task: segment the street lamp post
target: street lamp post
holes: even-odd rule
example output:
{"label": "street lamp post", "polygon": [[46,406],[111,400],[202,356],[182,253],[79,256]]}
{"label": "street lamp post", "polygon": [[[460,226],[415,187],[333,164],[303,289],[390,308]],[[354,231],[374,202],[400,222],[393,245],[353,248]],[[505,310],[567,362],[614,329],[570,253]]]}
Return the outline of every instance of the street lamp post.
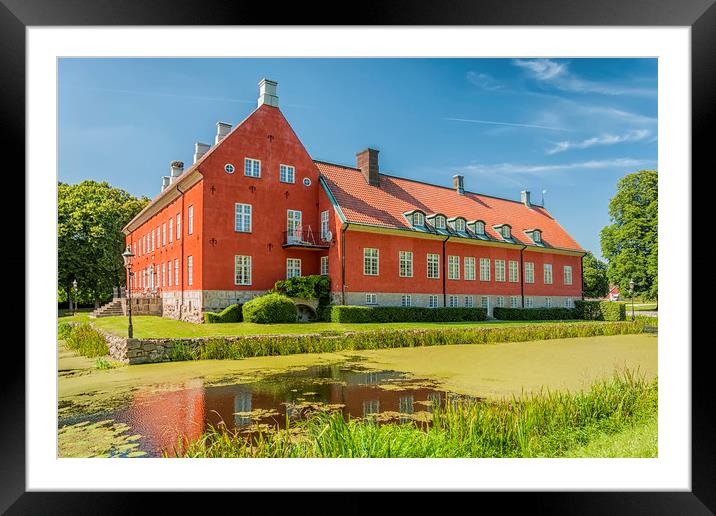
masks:
{"label": "street lamp post", "polygon": [[73,316],[74,316],[76,312],[77,298],[77,281],[75,278],[72,283],[73,288],[72,291],[71,299],[70,300],[72,311]]}
{"label": "street lamp post", "polygon": [[632,321],[636,320],[635,319],[634,310],[634,288],[635,284],[632,278],[629,283],[630,292],[632,308]]}
{"label": "street lamp post", "polygon": [[128,338],[133,338],[132,314],[131,309],[131,299],[132,279],[133,275],[132,268],[132,259],[134,256],[131,249],[131,246],[127,246],[126,250],[122,255],[124,262],[126,268],[128,272],[128,279],[126,291],[127,291],[128,317]]}

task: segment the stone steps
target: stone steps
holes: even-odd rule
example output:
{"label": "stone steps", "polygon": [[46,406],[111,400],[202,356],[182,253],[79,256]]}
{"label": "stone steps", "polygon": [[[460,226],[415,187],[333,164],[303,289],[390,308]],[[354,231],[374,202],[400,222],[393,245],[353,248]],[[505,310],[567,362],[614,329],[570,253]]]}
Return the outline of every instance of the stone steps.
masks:
{"label": "stone steps", "polygon": [[89,317],[93,318],[115,316],[124,316],[124,313],[121,300],[115,299],[92,312]]}

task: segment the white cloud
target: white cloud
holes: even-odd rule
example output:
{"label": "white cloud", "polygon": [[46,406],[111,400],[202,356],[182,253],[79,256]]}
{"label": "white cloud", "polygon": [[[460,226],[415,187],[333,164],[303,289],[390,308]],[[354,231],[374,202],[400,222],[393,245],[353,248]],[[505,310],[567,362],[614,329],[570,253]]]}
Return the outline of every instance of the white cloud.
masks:
{"label": "white cloud", "polygon": [[656,163],[652,160],[625,158],[618,158],[609,160],[596,160],[559,164],[542,164],[536,165],[524,164],[504,163],[488,165],[489,164],[472,164],[461,167],[457,167],[456,171],[466,174],[518,174],[537,175],[554,172],[566,171],[584,169],[610,169],[621,168],[628,169]]}
{"label": "white cloud", "polygon": [[483,90],[489,91],[493,91],[501,89],[502,85],[492,77],[490,75],[482,73],[478,73],[470,70],[467,74],[467,79],[469,82]]}
{"label": "white cloud", "polygon": [[583,79],[570,72],[567,63],[560,63],[547,59],[525,60],[518,59],[513,61],[514,65],[527,71],[530,76],[538,81],[547,83],[561,90],[582,93],[595,93],[614,96],[623,95],[654,96],[658,91],[653,88],[639,88],[615,84],[592,81]]}
{"label": "white cloud", "polygon": [[563,141],[555,143],[554,146],[545,152],[549,155],[560,153],[572,149],[586,149],[594,146],[611,145],[622,143],[637,142],[645,139],[651,134],[649,130],[643,129],[629,132],[621,135],[607,134],[587,139],[579,142]]}

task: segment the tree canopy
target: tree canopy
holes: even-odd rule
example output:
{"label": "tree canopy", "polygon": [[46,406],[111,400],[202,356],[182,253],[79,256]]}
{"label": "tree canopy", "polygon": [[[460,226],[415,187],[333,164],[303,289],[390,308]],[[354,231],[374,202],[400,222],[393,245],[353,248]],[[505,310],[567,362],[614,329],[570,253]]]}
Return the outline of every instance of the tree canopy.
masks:
{"label": "tree canopy", "polygon": [[598,259],[589,251],[583,259],[584,296],[588,298],[601,298],[607,296],[609,289],[609,282],[607,274],[608,267],[607,263]]}
{"label": "tree canopy", "polygon": [[80,303],[99,302],[110,297],[114,286],[125,286],[125,275],[122,257],[125,239],[122,229],[149,201],[147,197],[137,198],[122,189],[112,187],[106,182],[97,182],[88,180],[75,185],[58,182],[58,300],[66,299],[68,290],[73,280],[77,281]]}
{"label": "tree canopy", "polygon": [[619,180],[615,197],[610,202],[609,207],[610,225],[603,228],[601,232],[602,255],[609,260],[608,277],[610,283],[619,286],[621,292],[625,293],[629,291],[629,283],[632,278],[635,284],[634,293],[647,299],[657,299],[658,295],[658,172],[653,170],[642,170],[628,175]]}

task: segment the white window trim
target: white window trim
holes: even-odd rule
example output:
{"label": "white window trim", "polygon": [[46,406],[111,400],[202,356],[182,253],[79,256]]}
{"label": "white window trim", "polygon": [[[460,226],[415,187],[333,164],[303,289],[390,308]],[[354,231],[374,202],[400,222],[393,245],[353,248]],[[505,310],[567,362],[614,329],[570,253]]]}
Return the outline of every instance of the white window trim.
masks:
{"label": "white window trim", "polygon": [[[251,204],[241,203],[236,202],[235,205],[234,221],[235,225],[234,230],[236,232],[248,233],[252,233],[253,211]],[[243,229],[243,226],[245,226],[245,219],[247,216],[242,209],[241,213],[242,229],[239,229],[237,224],[238,220],[239,210],[240,205],[243,209],[243,207],[248,207],[248,230]]]}
{"label": "white window trim", "polygon": [[[428,279],[440,279],[440,255],[435,253],[427,253],[426,262],[426,274]],[[430,260],[431,256],[436,258],[436,264],[437,276],[430,276]]]}
{"label": "white window trim", "polygon": [[[279,167],[279,181],[283,183],[290,184],[295,184],[295,167],[291,165],[284,164],[280,164]],[[285,181],[281,179],[281,167],[286,167],[287,171],[288,169],[292,170],[291,180],[289,181],[287,180]],[[288,171],[287,174],[288,176]]]}
{"label": "white window trim", "polygon": [[[234,282],[235,285],[242,285],[240,286],[252,285],[252,256],[248,255],[235,255]],[[239,267],[244,267],[244,257],[248,265],[248,282],[245,277],[243,282],[238,282],[238,274],[237,274]]]}
{"label": "white window trim", "polygon": [[[506,282],[506,266],[507,268],[506,260],[502,259],[495,259],[495,282]],[[500,272],[500,266],[501,264],[501,275]]]}
{"label": "white window trim", "polygon": [[[249,157],[245,157],[244,164],[244,176],[247,177],[260,178],[261,176],[261,160]],[[249,159],[252,163],[251,164],[251,169],[252,173],[247,175],[246,170],[246,164]],[[258,162],[258,175],[253,175],[253,171],[254,167],[253,166],[254,162]]]}
{"label": "white window trim", "polygon": [[524,262],[525,271],[524,272],[524,281],[525,283],[534,284],[534,262]]}
{"label": "white window trim", "polygon": [[[491,260],[488,258],[480,258],[480,281],[491,281]],[[487,271],[486,277],[483,277],[483,264],[484,262],[487,266],[486,272]]]}
{"label": "white window trim", "polygon": [[320,259],[320,271],[321,275],[328,275],[329,267],[329,257],[327,256],[322,256]]}
{"label": "white window trim", "polygon": [[[298,277],[302,276],[302,260],[299,258],[286,258],[286,278],[288,279],[294,277]],[[298,265],[297,269],[299,274],[289,275],[289,271],[293,270],[294,272],[296,269],[296,267],[290,267],[289,264],[295,264],[297,261]]]}
{"label": "white window trim", "polygon": [[[370,276],[379,276],[379,249],[375,248],[369,248],[365,247],[363,254],[363,275]],[[371,262],[375,259],[375,273],[369,272],[366,270],[367,258],[370,258]],[[371,251],[375,251],[375,256],[368,257],[366,253],[370,250]]]}
{"label": "white window trim", "polygon": [[373,293],[366,293],[366,305],[376,305],[378,304],[377,299],[377,294]]}
{"label": "white window trim", "polygon": [[[413,277],[413,251],[399,251],[399,277],[409,278]],[[406,270],[407,274],[403,274],[403,264],[404,260],[407,264]]]}

